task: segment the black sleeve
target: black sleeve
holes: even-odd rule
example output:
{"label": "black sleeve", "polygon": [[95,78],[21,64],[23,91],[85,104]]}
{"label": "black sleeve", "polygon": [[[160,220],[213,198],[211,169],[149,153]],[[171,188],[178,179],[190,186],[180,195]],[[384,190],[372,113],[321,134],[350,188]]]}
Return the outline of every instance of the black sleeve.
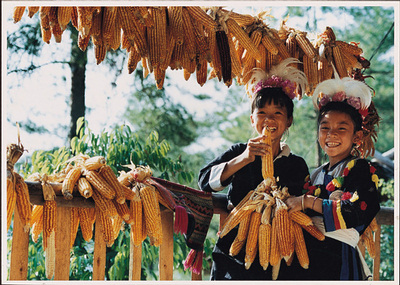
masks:
{"label": "black sleeve", "polygon": [[232,159],[240,154],[245,150],[246,146],[245,144],[234,144],[236,145],[232,145],[229,149],[219,156],[217,157],[200,170],[198,184],[201,190],[208,192],[213,192],[214,190],[210,187],[209,182],[211,170],[212,167],[219,164],[230,161]]}
{"label": "black sleeve", "polygon": [[356,201],[351,202],[349,198],[341,201],[341,211],[347,227],[348,228],[352,227],[357,229],[361,234],[380,210],[380,196],[377,190],[375,183],[372,179],[373,174],[369,164],[365,159],[359,159],[355,161],[355,165],[349,171],[348,175],[344,177],[343,188],[343,192],[348,192],[352,194],[357,192],[358,198]]}

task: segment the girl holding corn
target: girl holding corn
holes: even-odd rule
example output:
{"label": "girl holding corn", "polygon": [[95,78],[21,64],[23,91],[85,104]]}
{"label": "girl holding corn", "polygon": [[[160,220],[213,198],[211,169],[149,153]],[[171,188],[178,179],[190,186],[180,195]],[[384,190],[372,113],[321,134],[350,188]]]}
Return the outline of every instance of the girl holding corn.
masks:
{"label": "girl holding corn", "polygon": [[[289,146],[281,140],[283,135],[289,128],[293,121],[293,100],[300,88],[303,92],[307,82],[305,74],[290,65],[299,62],[295,59],[290,58],[281,62],[278,66],[272,67],[269,74],[259,69],[254,70],[247,86],[247,92],[251,98],[251,113],[250,117],[251,125],[259,136],[249,139],[248,143],[240,143],[232,145],[228,150],[213,160],[200,171],[199,178],[199,186],[204,191],[213,192],[222,190],[228,186],[228,210],[234,208],[250,191],[255,189],[263,180],[262,171],[262,156],[268,155],[265,142],[266,136],[262,134],[265,127],[269,128],[271,132],[271,140],[273,163],[273,172],[278,179],[278,186],[287,186],[291,195],[301,196],[304,180],[308,174],[308,169],[304,159],[291,153]],[[233,256],[229,254],[230,247],[238,232],[237,227],[218,240],[213,252],[213,262],[211,276],[211,280],[272,280],[271,266],[264,270],[256,260],[247,270],[245,267],[245,253],[243,248],[237,255]],[[285,274],[286,264],[282,263],[278,280],[289,276]]]}
{"label": "girl holding corn", "polygon": [[309,269],[296,272],[296,278],[304,280],[364,280],[370,278],[370,272],[364,260],[357,247],[358,240],[380,209],[377,187],[378,177],[374,173],[375,169],[363,158],[374,152],[374,141],[377,137],[375,126],[379,121],[379,117],[371,99],[371,90],[365,83],[348,78],[341,79],[331,79],[320,83],[316,88],[313,95],[314,106],[319,110],[318,121],[318,138],[320,146],[328,156],[329,161],[313,171],[303,190],[305,194],[300,197],[289,197],[286,202],[291,212],[304,209],[309,216],[313,216],[313,222],[327,236],[323,242],[317,240],[304,231],[305,240],[309,257]]}

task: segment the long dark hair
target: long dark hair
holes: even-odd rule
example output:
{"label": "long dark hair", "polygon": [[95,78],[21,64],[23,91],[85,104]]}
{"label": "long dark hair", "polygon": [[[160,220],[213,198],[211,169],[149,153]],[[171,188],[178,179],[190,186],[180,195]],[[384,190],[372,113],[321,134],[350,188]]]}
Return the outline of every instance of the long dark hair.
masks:
{"label": "long dark hair", "polygon": [[255,96],[252,102],[251,107],[251,114],[257,108],[261,108],[265,106],[265,104],[273,102],[274,104],[282,107],[286,107],[287,113],[287,117],[290,118],[293,116],[293,111],[294,105],[292,99],[289,98],[280,87],[267,87],[269,88],[264,88],[259,91]]}

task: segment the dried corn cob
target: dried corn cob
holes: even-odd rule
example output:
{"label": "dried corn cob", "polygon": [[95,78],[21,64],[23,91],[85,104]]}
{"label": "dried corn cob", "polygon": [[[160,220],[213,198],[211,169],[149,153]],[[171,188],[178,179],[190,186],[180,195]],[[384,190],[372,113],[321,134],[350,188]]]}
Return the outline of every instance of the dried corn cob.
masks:
{"label": "dried corn cob", "polygon": [[239,253],[245,245],[246,243],[246,241],[239,241],[237,237],[236,237],[232,243],[229,250],[229,255],[234,256],[238,255]]}
{"label": "dried corn cob", "polygon": [[114,237],[113,233],[113,229],[112,220],[110,217],[103,213],[104,212],[96,208],[96,222],[100,222],[98,223],[102,225],[101,226],[104,240],[106,243],[107,247],[111,247],[114,241],[113,237]]}
{"label": "dried corn cob", "polygon": [[15,177],[15,184],[14,188],[17,196],[16,197],[16,206],[22,222],[24,226],[24,232],[28,232],[31,225],[32,207],[30,201],[30,199],[28,187],[24,180],[18,173],[14,173]]}
{"label": "dried corn cob", "polygon": [[294,222],[305,226],[312,225],[313,223],[312,219],[307,215],[304,213],[300,211],[296,211],[289,214],[289,218]]}
{"label": "dried corn cob", "polygon": [[39,11],[40,7],[41,6],[29,6],[27,7],[28,11],[28,17],[31,18]]}
{"label": "dried corn cob", "polygon": [[313,59],[312,59],[306,55],[304,55],[303,58],[303,64],[304,72],[306,75],[308,79],[308,81],[310,85],[314,85],[318,84],[318,62],[314,62]]}
{"label": "dried corn cob", "polygon": [[172,32],[173,37],[175,37],[177,45],[182,45],[184,40],[183,18],[182,6],[169,6],[168,9],[168,16],[169,22]]}
{"label": "dried corn cob", "polygon": [[263,128],[263,133],[266,137],[263,142],[267,145],[267,154],[264,156],[262,156],[262,174],[264,179],[275,177],[274,176],[273,156],[272,152],[271,131],[268,127],[264,127],[266,128]]}
{"label": "dried corn cob", "polygon": [[332,46],[333,56],[333,57],[336,69],[340,77],[340,78],[347,77],[348,75],[347,71],[343,58],[342,52],[340,47],[338,46],[334,46],[333,48]]}
{"label": "dried corn cob", "polygon": [[299,224],[295,223],[293,223],[294,241],[294,248],[298,259],[301,266],[305,269],[307,269],[309,265],[309,259],[303,234],[302,230]]}
{"label": "dried corn cob", "polygon": [[51,36],[51,32],[50,28],[48,15],[42,16],[42,15],[40,16],[41,32],[43,41],[49,44],[50,42]]}
{"label": "dried corn cob", "polygon": [[226,33],[223,31],[216,31],[216,37],[217,47],[218,47],[221,64],[222,78],[225,84],[231,80],[232,76],[231,56],[230,53],[228,39]]}
{"label": "dried corn cob", "polygon": [[256,67],[261,69],[265,71],[266,71],[267,55],[267,51],[263,44],[259,44],[258,49],[262,57],[261,61],[260,62],[256,62]]}
{"label": "dried corn cob", "polygon": [[83,51],[85,51],[88,45],[90,40],[90,36],[88,36],[84,38],[83,37],[81,33],[79,31],[78,36],[78,47]]}
{"label": "dried corn cob", "polygon": [[278,54],[278,49],[274,42],[267,32],[266,31],[263,35],[262,39],[262,43],[265,47],[271,54],[276,55]]}
{"label": "dried corn cob", "polygon": [[326,29],[323,34],[325,34],[328,39],[333,42],[337,41],[336,40],[336,37],[332,29],[333,28],[331,28],[327,26]]}
{"label": "dried corn cob", "polygon": [[129,208],[125,201],[122,204],[118,202],[114,199],[111,201],[113,202],[115,207],[117,211],[119,216],[126,222],[128,223],[130,219],[130,213]]}
{"label": "dried corn cob", "polygon": [[258,209],[257,211],[254,211],[251,215],[250,223],[248,231],[248,237],[246,242],[245,269],[249,269],[255,258],[257,253],[258,247],[258,242],[259,230],[261,222],[261,213]]}
{"label": "dried corn cob", "polygon": [[237,38],[240,43],[250,54],[253,58],[257,60],[261,60],[261,55],[259,55],[257,47],[254,44],[251,40],[246,32],[239,26],[237,22],[236,22],[231,18],[226,19],[226,24],[229,31],[231,33]]}
{"label": "dried corn cob", "polygon": [[71,225],[70,236],[70,248],[72,248],[74,244],[78,230],[80,221],[79,219],[79,215],[78,210],[80,209],[76,207],[72,207],[71,210],[71,222],[70,227]]}
{"label": "dried corn cob", "polygon": [[93,14],[97,11],[97,7],[85,7],[77,6],[77,13],[78,27],[78,31],[82,32],[83,36],[88,36],[92,25]]}
{"label": "dried corn cob", "polygon": [[93,194],[92,192],[92,197],[95,203],[96,207],[106,214],[107,215],[111,217],[116,217],[118,214],[116,209],[114,205],[111,200],[106,198],[101,194],[99,193],[97,189],[94,189]]}
{"label": "dried corn cob", "polygon": [[215,74],[219,81],[221,81],[222,77],[221,68],[221,62],[220,55],[217,43],[216,35],[216,31],[212,30],[210,31],[209,32],[209,42],[212,59],[211,65]]}
{"label": "dried corn cob", "polygon": [[222,228],[225,228],[232,219],[237,213],[237,212],[245,206],[248,202],[251,196],[253,195],[254,191],[255,190],[250,190],[246,195],[239,203],[239,204],[234,207],[228,216],[225,220],[224,225],[223,224]]}
{"label": "dried corn cob", "polygon": [[290,257],[294,250],[294,238],[293,233],[290,229],[292,221],[290,220],[288,215],[287,206],[280,199],[276,199],[277,206],[275,214],[275,219],[277,219],[278,234],[278,238],[280,251],[282,255],[286,260]]}
{"label": "dried corn cob", "polygon": [[[196,55],[195,33],[194,30],[193,26],[191,23],[191,17],[187,10],[183,8],[182,13],[183,18],[184,38],[184,44],[186,47],[183,51],[187,53],[189,62],[195,61]],[[183,65],[184,69],[189,67],[187,65],[186,67],[184,63]]]}
{"label": "dried corn cob", "polygon": [[363,52],[363,50],[355,44],[350,44],[343,41],[336,41],[335,44],[340,47],[340,51],[341,50],[343,54],[350,54],[356,56],[358,56],[362,54]]}
{"label": "dried corn cob", "polygon": [[85,177],[80,177],[78,180],[78,190],[83,197],[88,198],[92,196],[93,190],[91,185]]}
{"label": "dried corn cob", "polygon": [[63,31],[60,26],[58,20],[57,13],[58,15],[58,7],[51,7],[48,17],[49,17],[49,23],[51,32],[53,35],[56,42],[56,43],[60,43],[62,38],[61,38]]}
{"label": "dried corn cob", "polygon": [[17,194],[15,190],[14,183],[14,176],[13,171],[8,169],[7,172],[7,230],[8,230],[11,224],[12,219],[16,204]]}
{"label": "dried corn cob", "polygon": [[226,14],[227,13],[229,13],[229,17],[235,21],[241,26],[248,26],[252,25],[255,21],[256,19],[254,16],[246,14],[242,14],[236,13],[232,11],[228,11],[224,9],[220,9]]}
{"label": "dried corn cob", "polygon": [[195,20],[200,22],[206,29],[213,29],[216,27],[216,23],[215,22],[201,7],[197,6],[187,6],[183,8],[186,9],[187,9],[190,14]]}
{"label": "dried corn cob", "polygon": [[259,260],[260,264],[263,268],[265,270],[268,268],[270,256],[271,248],[271,234],[272,230],[270,224],[261,224],[259,230]]}
{"label": "dried corn cob", "polygon": [[143,214],[142,203],[140,199],[139,197],[139,199],[135,199],[130,201],[130,211],[133,221],[131,224],[131,238],[133,241],[134,245],[140,245],[143,241],[145,239],[146,235],[143,231],[143,226],[144,228],[143,221]]}
{"label": "dried corn cob", "polygon": [[371,258],[374,259],[376,254],[374,238],[374,235],[372,231],[371,227],[367,227],[363,234],[361,235],[360,240],[362,244],[366,247]]}
{"label": "dried corn cob", "polygon": [[73,195],[72,195],[74,187],[81,175],[82,170],[81,167],[77,166],[76,166],[73,168],[68,172],[66,177],[62,184],[62,193],[65,199],[70,200],[73,198]]}
{"label": "dried corn cob", "polygon": [[89,241],[92,239],[93,235],[93,226],[95,218],[95,208],[78,208],[78,212],[80,224],[82,235],[85,241]]}
{"label": "dried corn cob", "polygon": [[32,226],[31,230],[32,240],[36,243],[37,243],[39,236],[42,233],[43,229],[43,206],[41,205],[35,205],[32,212]]}
{"label": "dried corn cob", "polygon": [[196,70],[196,78],[199,85],[202,86],[206,83],[207,79],[207,61],[204,59],[202,62],[197,65]]}
{"label": "dried corn cob", "polygon": [[325,235],[314,225],[309,226],[305,226],[301,225],[301,227],[311,234],[313,236],[319,240],[321,241],[325,240]]}
{"label": "dried corn cob", "polygon": [[14,23],[16,23],[20,21],[21,20],[26,7],[24,6],[16,6],[18,7],[14,7],[13,13],[13,17]]}
{"label": "dried corn cob", "polygon": [[248,236],[249,228],[251,219],[251,215],[247,215],[240,223],[238,229],[237,237],[238,241],[246,241],[246,240]]}
{"label": "dried corn cob", "polygon": [[58,7],[57,12],[57,16],[59,24],[60,24],[61,30],[65,30],[69,22],[70,22],[73,9],[73,7],[69,6],[65,6],[67,7]]}
{"label": "dried corn cob", "polygon": [[280,264],[281,258],[281,254],[280,252],[278,238],[279,230],[277,226],[277,220],[275,217],[273,220],[272,218],[271,235],[271,244],[270,261],[270,265],[273,266]]}
{"label": "dried corn cob", "polygon": [[78,18],[77,7],[72,7],[71,19],[71,23],[77,30],[78,28]]}
{"label": "dried corn cob", "polygon": [[152,245],[159,246],[162,242],[162,229],[160,209],[159,205],[155,191],[155,187],[146,185],[146,186],[141,187],[140,192],[140,197],[142,202],[146,225],[147,234],[150,238],[150,242]]}
{"label": "dried corn cob", "polygon": [[351,73],[352,69],[361,69],[363,68],[362,64],[358,61],[357,57],[349,53],[343,52],[342,54],[345,66],[349,73],[350,71]]}
{"label": "dried corn cob", "polygon": [[102,35],[105,42],[110,42],[110,40],[113,36],[115,25],[117,13],[117,7],[108,6],[107,7],[103,7],[103,16],[101,30]]}
{"label": "dried corn cob", "polygon": [[240,78],[242,77],[241,64],[240,58],[236,52],[235,45],[232,39],[232,38],[231,34],[228,35],[228,42],[230,50],[231,59],[232,73],[233,73],[232,77],[236,76],[236,77]]}
{"label": "dried corn cob", "polygon": [[43,207],[43,248],[46,249],[48,240],[47,240],[50,236],[51,233],[56,231],[56,219],[57,203],[53,200],[48,200],[44,202]]}
{"label": "dried corn cob", "polygon": [[[254,45],[257,49],[257,51],[260,43],[261,43],[262,37],[262,30],[257,28],[250,32],[250,38]],[[247,62],[248,61],[248,57],[252,57],[251,56],[249,52],[246,52],[245,56],[244,54],[243,62]],[[261,56],[260,59],[261,61]]]}
{"label": "dried corn cob", "polygon": [[116,195],[115,191],[99,173],[95,171],[85,171],[84,174],[86,178],[90,183],[93,187],[95,189],[103,196],[108,199],[114,199]]}
{"label": "dried corn cob", "polygon": [[286,40],[286,46],[289,53],[291,57],[295,58],[299,58],[299,52],[297,42],[293,33],[289,34],[287,39]]}
{"label": "dried corn cob", "polygon": [[113,243],[117,238],[121,230],[123,230],[124,226],[123,225],[123,218],[119,216],[115,217],[117,218],[112,219],[112,232],[113,234],[112,239]]}
{"label": "dried corn cob", "polygon": [[371,222],[369,226],[370,228],[371,226],[372,231],[377,232],[379,230],[379,226],[375,217]]}
{"label": "dried corn cob", "polygon": [[105,165],[106,165],[106,159],[103,157],[105,156],[94,156],[85,160],[84,164],[83,162],[83,167],[87,170],[97,170],[101,167]]}
{"label": "dried corn cob", "polygon": [[318,57],[318,52],[306,36],[305,33],[297,33],[295,37],[296,42],[303,51],[309,58],[314,59],[317,57]]}
{"label": "dried corn cob", "polygon": [[106,165],[101,168],[99,172],[100,174],[104,179],[113,189],[115,193],[115,198],[117,202],[121,204],[125,203],[125,199],[124,192],[122,186],[118,180],[117,177],[109,165]]}

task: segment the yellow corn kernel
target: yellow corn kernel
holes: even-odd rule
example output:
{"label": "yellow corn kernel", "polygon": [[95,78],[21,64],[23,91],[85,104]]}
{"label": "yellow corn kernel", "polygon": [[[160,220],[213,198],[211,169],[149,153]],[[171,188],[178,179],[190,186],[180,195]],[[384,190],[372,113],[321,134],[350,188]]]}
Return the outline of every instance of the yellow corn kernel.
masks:
{"label": "yellow corn kernel", "polygon": [[184,40],[183,18],[182,6],[169,6],[168,9],[168,16],[170,27],[171,25],[172,34],[175,38],[178,45],[182,45]]}
{"label": "yellow corn kernel", "polygon": [[297,34],[296,34],[295,38],[298,45],[309,58],[314,59],[318,56],[318,52],[316,49],[309,40],[304,33],[299,33]]}
{"label": "yellow corn kernel", "polygon": [[17,194],[15,190],[14,183],[14,175],[10,172],[10,176],[11,174],[13,176],[7,177],[7,230],[8,230],[11,224],[12,219],[16,204]]}
{"label": "yellow corn kernel", "polygon": [[71,221],[70,240],[70,248],[72,248],[76,238],[76,235],[78,231],[79,223],[80,223],[78,209],[80,209],[76,207],[72,207],[71,210]]}
{"label": "yellow corn kernel", "polygon": [[276,55],[278,54],[278,49],[270,35],[266,32],[263,35],[262,39],[262,43],[265,47],[271,54]]}
{"label": "yellow corn kernel", "polygon": [[259,229],[261,222],[261,213],[257,211],[253,211],[255,212],[252,212],[250,222],[246,244],[245,265],[245,269],[249,269],[255,258],[257,253],[258,247],[258,241]]}
{"label": "yellow corn kernel", "polygon": [[41,205],[35,205],[33,209],[32,216],[32,225],[31,232],[32,240],[36,243],[37,243],[39,236],[42,233],[43,229],[43,206]]}
{"label": "yellow corn kernel", "polygon": [[215,22],[201,7],[197,6],[186,6],[183,8],[188,10],[188,11],[195,21],[197,21],[203,25],[207,29],[213,29],[216,27],[216,23]]}
{"label": "yellow corn kernel", "polygon": [[110,166],[106,165],[101,168],[99,173],[110,186],[114,189],[116,201],[121,204],[125,203],[125,200],[124,191],[122,187],[122,184],[118,181],[117,177],[114,173]]}
{"label": "yellow corn kernel", "polygon": [[271,248],[271,234],[272,230],[270,224],[261,224],[259,228],[259,260],[260,264],[263,268],[265,270],[268,268],[270,256]]}
{"label": "yellow corn kernel", "polygon": [[30,199],[28,187],[24,180],[18,173],[14,173],[15,177],[15,189],[14,187],[16,194],[16,206],[22,222],[24,226],[24,232],[28,232],[31,225],[32,207],[31,202],[30,204]]}
{"label": "yellow corn kernel", "polygon": [[307,215],[304,213],[300,211],[296,211],[289,214],[289,218],[294,222],[305,226],[312,225],[313,223],[312,219]]}
{"label": "yellow corn kernel", "polygon": [[341,46],[335,46],[333,47],[332,48],[334,61],[336,69],[340,77],[340,78],[347,77],[348,75],[347,71],[343,58],[342,51],[340,47]]}
{"label": "yellow corn kernel", "polygon": [[92,197],[95,203],[96,207],[106,215],[112,218],[113,218],[119,215],[111,199],[106,198],[95,189],[94,190],[92,194]]}
{"label": "yellow corn kernel", "polygon": [[277,219],[275,218],[272,219],[271,234],[271,242],[270,261],[270,265],[273,266],[277,266],[279,263],[280,265],[281,258],[281,254],[280,252],[278,238],[279,230],[277,226]]}
{"label": "yellow corn kernel", "polygon": [[236,237],[232,243],[230,247],[229,254],[229,255],[234,256],[238,255],[239,253],[246,243],[246,241],[241,241]]}
{"label": "yellow corn kernel", "polygon": [[253,58],[259,61],[261,60],[261,56],[258,52],[257,46],[253,43],[246,32],[241,28],[237,22],[231,18],[228,18],[226,21],[227,27],[230,33],[232,33],[237,39],[240,43],[250,54]]}
{"label": "yellow corn kernel", "polygon": [[27,7],[28,9],[28,17],[32,18],[39,10],[40,8],[40,6],[29,6]]}
{"label": "yellow corn kernel", "polygon": [[114,241],[113,236],[114,238],[112,219],[99,209],[96,209],[96,222],[100,222],[98,223],[101,224],[102,231],[104,240],[107,246],[107,247],[111,247]]}
{"label": "yellow corn kernel", "polygon": [[78,212],[80,225],[82,235],[85,241],[89,241],[92,239],[93,235],[93,226],[95,218],[90,215],[95,216],[95,208],[78,208]]}
{"label": "yellow corn kernel", "polygon": [[112,201],[118,213],[118,216],[122,218],[125,222],[128,222],[130,219],[130,211],[128,206],[125,201],[122,204],[117,202],[114,198]]}
{"label": "yellow corn kernel", "polygon": [[299,224],[293,223],[294,239],[294,246],[296,254],[300,264],[304,269],[308,269],[309,263],[309,259],[303,234],[302,230]]}
{"label": "yellow corn kernel", "polygon": [[44,202],[43,209],[43,248],[46,249],[48,245],[48,240],[51,236],[52,233],[55,233],[56,229],[56,221],[57,203],[53,200],[48,200]]}
{"label": "yellow corn kernel", "polygon": [[58,21],[62,30],[65,30],[69,22],[70,22],[73,8],[74,7],[68,6],[64,7],[58,7],[57,11]]}
{"label": "yellow corn kernel", "polygon": [[140,197],[142,202],[145,219],[147,234],[150,238],[150,242],[152,245],[159,246],[162,242],[162,229],[160,209],[159,205],[155,191],[157,190],[152,186],[143,186],[140,190]]}
{"label": "yellow corn kernel", "polygon": [[88,198],[92,196],[93,190],[91,185],[85,177],[80,177],[78,180],[78,189],[80,193],[83,197]]}
{"label": "yellow corn kernel", "polygon": [[76,166],[70,170],[67,174],[62,184],[62,193],[65,199],[70,200],[73,198],[73,195],[72,195],[75,185],[78,181],[78,180],[81,175],[81,167],[77,166]]}
{"label": "yellow corn kernel", "polygon": [[[283,257],[287,259],[290,257],[294,250],[294,238],[293,233],[291,230],[291,225],[292,221],[289,218],[288,214],[287,207],[283,206],[283,202],[279,199],[277,199],[277,206],[274,219],[278,220],[277,221],[278,233],[278,238],[280,251]],[[281,205],[278,204],[281,203]]]}
{"label": "yellow corn kernel", "polygon": [[320,231],[319,230],[315,225],[305,226],[301,225],[303,229],[304,229],[308,232],[313,236],[319,240],[321,241],[325,240],[325,235]]}
{"label": "yellow corn kernel", "polygon": [[248,235],[251,218],[252,215],[248,215],[241,221],[239,225],[237,237],[238,241],[244,241],[247,239]]}
{"label": "yellow corn kernel", "polygon": [[95,189],[103,196],[108,199],[114,199],[116,194],[113,188],[107,182],[98,172],[94,171],[86,171],[85,174],[86,179],[88,180],[93,187]]}
{"label": "yellow corn kernel", "polygon": [[264,179],[271,178],[274,176],[273,156],[272,151],[271,133],[270,129],[267,127],[263,129],[263,133],[266,137],[267,138],[263,142],[267,145],[267,149],[268,153],[264,156],[262,158],[262,174]]}
{"label": "yellow corn kernel", "polygon": [[97,170],[101,168],[102,166],[106,165],[106,161],[104,157],[102,156],[93,156],[95,157],[91,157],[85,160],[83,165],[86,170]]}

